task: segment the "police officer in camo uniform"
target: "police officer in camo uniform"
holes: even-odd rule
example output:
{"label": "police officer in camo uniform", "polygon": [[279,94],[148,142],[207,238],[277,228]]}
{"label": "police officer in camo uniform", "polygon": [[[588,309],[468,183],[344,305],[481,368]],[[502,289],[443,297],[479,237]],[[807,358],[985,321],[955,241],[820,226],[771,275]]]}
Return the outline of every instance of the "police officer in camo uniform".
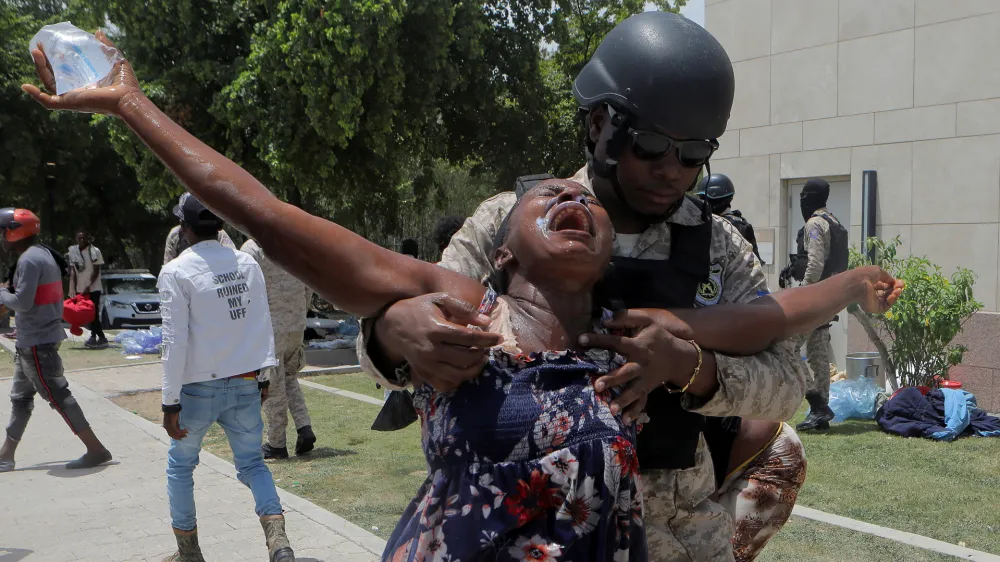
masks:
{"label": "police officer in camo uniform", "polygon": [[[829,185],[824,179],[814,178],[806,182],[800,197],[800,206],[803,218],[807,222],[797,235],[797,253],[793,260],[792,276],[806,285],[813,284],[846,270],[848,266],[848,231],[832,213],[826,208],[830,191]],[[811,332],[806,343],[806,354],[812,375],[807,387],[806,398],[810,405],[810,412],[806,419],[796,427],[799,431],[812,430],[826,430],[835,415],[829,406],[830,366],[833,360],[833,351],[830,340],[830,323]]]}
{"label": "police officer in camo uniform", "polygon": [[[677,308],[748,302],[768,293],[764,273],[751,247],[726,220],[715,216],[699,199],[685,196],[718,145],[716,139],[724,133],[733,101],[734,81],[732,66],[721,45],[702,27],[671,13],[648,12],[626,19],[609,34],[573,84],[588,133],[588,164],[571,179],[594,193],[607,210],[616,232],[612,266],[601,285],[602,298],[623,308]],[[731,357],[694,347],[660,326],[644,324],[630,312],[625,316],[636,325],[629,337],[619,337],[612,346],[631,361],[618,375],[629,384],[619,403],[626,415],[638,416],[644,403],[649,420],[639,435],[638,452],[645,492],[645,524],[651,561],[733,561],[731,516],[710,498],[717,488],[711,459],[702,431],[707,416],[738,416],[778,420],[791,418],[803,398],[805,375],[793,344],[781,341],[754,357]],[[466,327],[475,317],[475,308],[440,294],[397,302],[377,318],[363,320],[358,350],[361,367],[389,387],[407,370],[416,371],[435,388],[446,389],[479,375],[484,351],[471,344],[480,332]],[[439,264],[478,279],[491,278],[497,233],[518,197],[508,191],[485,201],[453,237]],[[684,388],[665,388],[666,373],[681,373],[690,380]],[[405,362],[392,362],[389,355],[405,357]],[[526,180],[517,192],[531,187]]]}
{"label": "police officer in camo uniform", "polygon": [[286,444],[286,434],[289,411],[297,429],[296,455],[303,455],[312,450],[316,441],[306,403],[297,378],[298,373],[304,365],[304,334],[307,312],[314,293],[311,289],[267,257],[255,240],[250,239],[240,249],[254,258],[261,267],[265,280],[274,336],[275,350],[278,366],[271,370],[269,399],[263,404],[268,423],[267,439],[262,448],[265,459],[285,459],[289,456]]}

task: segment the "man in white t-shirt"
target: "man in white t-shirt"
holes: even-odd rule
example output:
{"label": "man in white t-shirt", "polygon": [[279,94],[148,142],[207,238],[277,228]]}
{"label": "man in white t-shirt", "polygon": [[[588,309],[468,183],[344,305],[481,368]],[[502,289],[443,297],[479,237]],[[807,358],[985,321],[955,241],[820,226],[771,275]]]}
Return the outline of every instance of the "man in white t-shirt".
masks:
{"label": "man in white t-shirt", "polygon": [[108,348],[108,343],[102,328],[100,318],[100,300],[102,295],[101,270],[104,263],[101,251],[91,243],[91,238],[86,231],[80,230],[76,235],[77,245],[69,247],[70,276],[69,297],[84,294],[88,295],[94,304],[96,314],[94,322],[88,327],[91,332],[91,336],[85,345],[89,348],[99,349]]}

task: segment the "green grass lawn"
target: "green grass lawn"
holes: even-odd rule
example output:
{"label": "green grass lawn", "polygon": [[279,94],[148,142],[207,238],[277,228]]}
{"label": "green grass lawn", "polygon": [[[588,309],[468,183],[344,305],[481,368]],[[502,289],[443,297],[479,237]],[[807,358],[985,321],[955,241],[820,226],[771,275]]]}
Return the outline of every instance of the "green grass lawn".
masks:
{"label": "green grass lawn", "polygon": [[793,516],[780,532],[768,544],[757,559],[757,562],[869,562],[944,562],[957,560],[956,558],[906,545],[887,539],[853,531],[835,526]]}
{"label": "green grass lawn", "polygon": [[[798,499],[799,504],[843,516],[925,536],[983,551],[1000,554],[1000,438],[964,438],[947,444],[918,438],[906,439],[881,432],[874,421],[849,421],[835,425],[826,433],[802,433],[808,464],[807,479]],[[792,422],[797,424],[804,416],[804,407]]]}
{"label": "green grass lawn", "polygon": [[14,356],[4,348],[0,347],[0,378],[12,377],[14,373]]}
{"label": "green grass lawn", "polygon": [[[904,439],[879,432],[874,422],[849,421],[821,434],[801,434],[809,463],[807,481],[799,497],[800,505],[993,553],[1000,553],[1000,439],[967,438],[948,444],[919,439]],[[319,442],[317,452],[302,458],[268,463],[282,487],[340,515],[386,538],[424,477],[425,467],[416,424],[400,432],[380,433],[368,429],[379,409],[375,405],[304,388]],[[889,540],[795,517],[771,542],[759,561],[817,560],[821,561],[870,560],[938,561],[946,557]],[[381,393],[366,375],[357,374],[308,377],[315,382],[380,398]],[[158,393],[115,399],[123,406],[159,423]],[[224,458],[231,457],[222,431],[212,430],[206,441],[207,449]],[[147,413],[133,403],[137,400],[148,400]],[[801,421],[805,407],[791,423]],[[289,432],[289,444],[294,444],[295,433]]]}
{"label": "green grass lawn", "polygon": [[127,360],[120,345],[112,342],[107,349],[99,350],[85,348],[83,342],[64,341],[60,348],[60,352],[66,371],[99,367],[116,366],[152,361],[159,361],[159,355],[140,355],[141,359]]}
{"label": "green grass lawn", "polygon": [[[87,349],[82,342],[64,341],[60,348],[60,354],[62,358],[65,371],[101,367],[125,365],[141,362],[160,360],[158,355],[145,355],[140,359],[128,361],[122,353],[122,348],[113,342],[109,348],[101,350]],[[12,376],[14,368],[13,355],[4,348],[0,348],[0,378]]]}
{"label": "green grass lawn", "polygon": [[348,374],[323,375],[308,377],[306,380],[343,390],[350,391],[381,399],[383,398],[383,389],[376,388],[374,379],[363,373],[352,373]]}

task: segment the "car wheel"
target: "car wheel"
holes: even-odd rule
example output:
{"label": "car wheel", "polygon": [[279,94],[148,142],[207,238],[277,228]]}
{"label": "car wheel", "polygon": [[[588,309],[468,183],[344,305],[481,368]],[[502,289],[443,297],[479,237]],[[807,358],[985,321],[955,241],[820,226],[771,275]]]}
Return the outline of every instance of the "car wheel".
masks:
{"label": "car wheel", "polygon": [[101,323],[102,329],[111,329],[112,327],[107,310],[106,309],[102,311],[101,318]]}

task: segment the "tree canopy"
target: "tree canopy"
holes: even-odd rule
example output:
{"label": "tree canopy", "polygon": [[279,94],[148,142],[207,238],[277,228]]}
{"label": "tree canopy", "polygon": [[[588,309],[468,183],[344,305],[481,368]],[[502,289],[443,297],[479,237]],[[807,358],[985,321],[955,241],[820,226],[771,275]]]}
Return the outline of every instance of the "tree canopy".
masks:
{"label": "tree canopy", "polygon": [[[45,112],[19,91],[18,84],[33,77],[27,41],[44,24],[67,20],[84,29],[104,28],[133,64],[148,96],[182,126],[259,177],[280,197],[311,212],[329,217],[382,244],[427,234],[411,230],[427,228],[442,214],[468,214],[489,193],[510,188],[516,176],[546,171],[567,176],[582,164],[582,131],[570,90],[571,81],[609,30],[621,20],[645,8],[640,0],[491,0],[481,3],[440,0],[149,0],[37,1],[9,0],[0,6],[0,185],[6,203],[41,209],[44,221],[59,225],[60,243],[79,223],[132,257],[128,265],[152,265],[170,222],[168,210],[183,188],[121,123],[107,118]],[[53,212],[45,178],[56,175]],[[676,10],[684,1],[660,0],[656,8]]]}

